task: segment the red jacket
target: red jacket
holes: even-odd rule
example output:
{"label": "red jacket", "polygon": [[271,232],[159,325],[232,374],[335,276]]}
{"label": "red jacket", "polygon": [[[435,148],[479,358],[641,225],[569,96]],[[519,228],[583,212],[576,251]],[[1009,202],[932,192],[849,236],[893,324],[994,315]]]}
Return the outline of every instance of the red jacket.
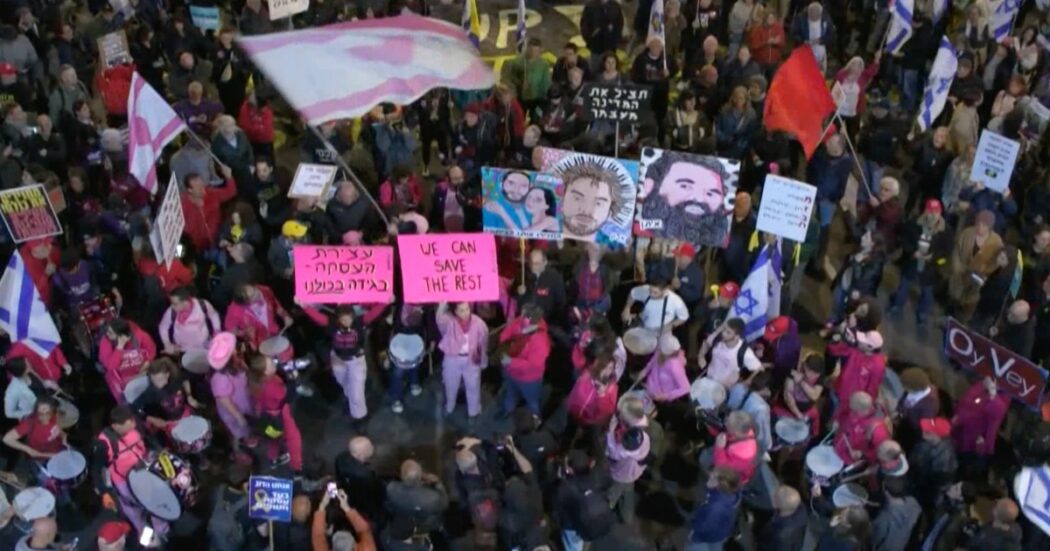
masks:
{"label": "red jacket", "polygon": [[482,108],[496,115],[499,120],[497,127],[497,139],[501,144],[508,145],[516,140],[520,141],[523,137],[525,129],[525,117],[523,108],[517,99],[512,100],[509,107],[505,107],[494,95],[488,99],[482,104]]}
{"label": "red jacket", "polygon": [[[994,397],[989,396],[982,381],[978,381],[970,387],[964,396],[955,406],[955,414],[952,420],[952,439],[957,453],[974,453],[985,457],[994,454],[998,432],[1008,410],[1010,398],[1001,392]],[[977,442],[978,437],[983,438],[983,442],[979,446]]]}
{"label": "red jacket", "polygon": [[402,204],[395,192],[395,184],[389,180],[382,183],[379,190],[379,202],[382,208],[387,209],[396,206],[401,207],[401,210],[405,210],[411,207],[417,207],[422,204],[423,194],[419,180],[414,174],[408,178],[405,188],[409,196],[404,198],[411,204]]}
{"label": "red jacket", "polygon": [[850,411],[842,417],[834,442],[834,447],[837,454],[848,466],[856,461],[851,456],[850,450],[861,452],[863,460],[867,461],[868,465],[873,465],[877,464],[876,452],[879,445],[891,437],[883,417],[873,413],[862,417]]}
{"label": "red jacket", "polygon": [[267,318],[265,324],[252,313],[249,305],[242,305],[235,301],[228,306],[224,322],[226,330],[232,332],[255,349],[265,340],[278,334],[281,330],[281,326],[278,322],[276,317],[279,313],[282,317],[287,317],[287,314],[278,302],[270,288],[259,284],[256,288],[260,291],[267,306]]}
{"label": "red jacket", "polygon": [[149,276],[154,275],[158,278],[161,287],[166,294],[169,294],[178,287],[188,285],[193,282],[193,273],[177,258],[173,259],[172,263],[170,268],[159,262],[153,257],[146,256],[139,259],[137,263],[137,270],[144,276]]}
{"label": "red jacket", "polygon": [[618,387],[615,381],[601,389],[596,386],[593,378],[588,374],[580,374],[566,402],[568,411],[579,424],[588,426],[601,425],[607,423],[616,410],[618,399]]}
{"label": "red jacket", "polygon": [[869,355],[852,346],[840,342],[828,344],[828,351],[833,355],[843,357],[843,366],[840,374],[835,383],[836,392],[840,402],[835,415],[836,419],[841,419],[849,410],[849,398],[854,392],[863,391],[867,393],[874,399],[878,399],[880,387],[886,371],[886,357],[880,353]]}
{"label": "red jacket", "polygon": [[232,179],[228,179],[222,187],[206,187],[202,205],[198,205],[191,200],[188,191],[184,191],[181,196],[182,208],[185,220],[185,234],[190,237],[195,247],[202,252],[215,247],[222,220],[221,213],[222,204],[236,196],[237,191],[236,182]]}
{"label": "red jacket", "polygon": [[[519,317],[510,322],[503,330],[500,335],[500,344],[510,344],[510,363],[505,367],[509,376],[518,381],[525,382],[532,382],[543,378],[546,362],[550,352],[550,342],[546,322],[541,319],[536,331],[527,335],[521,332],[526,323],[524,317]],[[510,343],[512,339],[516,339],[517,343]]]}
{"label": "red jacket", "polygon": [[272,143],[274,139],[274,131],[273,112],[269,104],[257,106],[246,100],[240,107],[238,118],[238,124],[251,143]]}
{"label": "red jacket", "polygon": [[11,347],[6,357],[8,361],[15,358],[23,358],[35,374],[45,381],[52,381],[57,383],[63,374],[62,366],[69,364],[60,347],[56,347],[48,357],[42,357],[22,342],[16,342]]}
{"label": "red jacket", "polygon": [[[53,238],[44,238],[37,240],[32,240],[22,244],[20,250],[26,269],[30,276],[45,305],[51,306],[52,286],[50,277],[46,271],[46,267],[49,262],[57,268],[60,262],[60,251]],[[51,248],[48,258],[38,259],[32,255],[32,250],[43,241],[51,243]]]}
{"label": "red jacket", "polygon": [[104,107],[108,115],[127,115],[127,103],[130,92],[132,79],[135,69],[135,64],[121,64],[98,72],[96,79],[96,86],[102,96]]}
{"label": "red jacket", "polygon": [[717,467],[721,466],[739,472],[742,486],[748,482],[756,470],[758,463],[758,445],[753,429],[746,438],[733,441],[727,436],[727,443],[725,447],[714,446],[713,465]]}
{"label": "red jacket", "polygon": [[102,338],[99,350],[99,360],[105,370],[104,378],[112,394],[118,403],[123,403],[122,392],[129,381],[141,373],[143,368],[156,357],[156,346],[152,338],[135,323],[128,321],[132,332],[132,338],[124,350],[117,349],[114,342],[107,338]]}

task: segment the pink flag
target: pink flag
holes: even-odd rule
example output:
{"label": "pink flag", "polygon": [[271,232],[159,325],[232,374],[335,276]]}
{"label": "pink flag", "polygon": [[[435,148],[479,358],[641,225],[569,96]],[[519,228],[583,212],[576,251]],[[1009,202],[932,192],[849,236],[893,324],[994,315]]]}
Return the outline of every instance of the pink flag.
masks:
{"label": "pink flag", "polygon": [[141,185],[152,193],[156,193],[157,181],[155,165],[164,147],[187,127],[163,97],[152,88],[141,75],[136,72],[133,76],[132,84],[128,99],[129,138],[129,172]]}
{"label": "pink flag", "polygon": [[434,87],[444,87],[470,90],[490,88],[495,82],[495,76],[459,27],[439,20],[410,15],[389,18],[362,20],[316,28],[238,38],[238,42],[258,68],[268,77],[289,103],[312,125],[338,119],[360,117],[381,102],[409,104]]}

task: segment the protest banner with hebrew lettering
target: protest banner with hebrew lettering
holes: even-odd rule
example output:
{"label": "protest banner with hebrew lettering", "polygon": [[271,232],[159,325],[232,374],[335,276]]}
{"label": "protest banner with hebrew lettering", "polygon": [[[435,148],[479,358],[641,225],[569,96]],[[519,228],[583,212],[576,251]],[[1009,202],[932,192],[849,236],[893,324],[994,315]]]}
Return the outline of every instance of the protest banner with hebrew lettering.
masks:
{"label": "protest banner with hebrew lettering", "polygon": [[248,507],[249,517],[253,519],[286,522],[291,522],[291,509],[293,494],[293,480],[266,476],[251,476],[249,480]]}
{"label": "protest banner with hebrew lettering", "polygon": [[7,190],[0,191],[0,214],[9,233],[16,244],[38,238],[63,234],[62,226],[56,213],[50,202],[48,194],[42,184],[35,184]]}
{"label": "protest banner with hebrew lettering", "polygon": [[1047,381],[1048,375],[1047,371],[1026,358],[978,334],[953,318],[949,318],[945,332],[945,352],[949,360],[957,365],[982,377],[993,377],[1001,390],[1028,407],[1034,409],[1039,408]]}
{"label": "protest banner with hebrew lettering", "polygon": [[495,238],[492,234],[482,233],[399,235],[398,242],[405,303],[416,304],[465,301],[472,302],[483,302],[499,300],[499,276],[497,266]]}
{"label": "protest banner with hebrew lettering", "polygon": [[295,15],[306,11],[309,7],[309,0],[269,0],[269,14],[270,20],[275,20]]}
{"label": "protest banner with hebrew lettering", "polygon": [[185,228],[185,220],[179,192],[179,187],[173,171],[155,223],[158,233],[158,238],[161,248],[154,251],[158,261],[163,263],[170,268],[172,262],[177,255],[177,248]]}
{"label": "protest banner with hebrew lettering", "polygon": [[624,84],[595,84],[586,85],[583,96],[585,115],[589,120],[602,120],[614,122],[622,122],[626,124],[637,124],[646,120],[651,111],[651,91],[648,87]]}
{"label": "protest banner with hebrew lettering", "polygon": [[324,200],[328,198],[327,192],[339,168],[335,165],[300,163],[297,168],[287,196],[293,198],[319,198]]}
{"label": "protest banner with hebrew lettering", "polygon": [[768,174],[764,183],[756,226],[758,230],[799,242],[804,242],[816,200],[816,187],[806,183],[773,174]]}
{"label": "protest banner with hebrew lettering", "polygon": [[388,246],[326,246],[296,245],[293,250],[295,289],[295,296],[301,302],[309,304],[324,303],[346,304],[350,303],[361,304],[388,303],[393,300],[393,248]]}

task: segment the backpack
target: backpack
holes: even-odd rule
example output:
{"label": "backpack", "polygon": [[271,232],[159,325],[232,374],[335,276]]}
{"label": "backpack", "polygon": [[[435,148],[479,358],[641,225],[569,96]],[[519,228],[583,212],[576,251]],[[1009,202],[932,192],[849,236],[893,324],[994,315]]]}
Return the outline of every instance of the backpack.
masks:
{"label": "backpack", "polygon": [[235,501],[229,502],[223,499],[223,491],[221,487],[217,493],[215,504],[207,526],[207,533],[209,541],[210,549],[217,551],[238,551],[244,544],[245,536],[236,516],[237,512],[247,506],[248,498],[247,494],[243,495]]}
{"label": "backpack", "polygon": [[603,493],[593,489],[588,489],[582,495],[577,506],[576,533],[585,541],[592,541],[606,535],[613,527],[615,523],[615,517],[607,499]]}
{"label": "backpack", "polygon": [[[214,311],[213,307],[207,302],[200,299],[194,299],[199,303],[203,312],[206,327],[209,340],[215,335],[215,329],[211,319],[209,313]],[[175,341],[175,337],[174,335],[176,322],[175,319],[175,313],[172,311],[172,322],[169,326],[168,331],[168,339],[171,343]]]}

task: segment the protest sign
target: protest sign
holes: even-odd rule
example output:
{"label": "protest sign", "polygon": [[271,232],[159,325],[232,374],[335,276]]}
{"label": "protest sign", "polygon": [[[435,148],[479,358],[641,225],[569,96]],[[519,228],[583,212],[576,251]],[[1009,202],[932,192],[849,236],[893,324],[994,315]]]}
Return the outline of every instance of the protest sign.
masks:
{"label": "protest sign", "polygon": [[49,200],[48,194],[42,184],[34,184],[8,190],[0,191],[0,214],[9,233],[16,243],[20,243],[37,238],[58,235],[63,233],[60,221]]}
{"label": "protest sign", "polygon": [[648,117],[651,110],[651,90],[647,87],[623,84],[595,84],[586,85],[583,96],[585,115],[589,120],[602,120],[632,124],[642,122]]}
{"label": "protest sign", "polygon": [[331,303],[344,304],[349,303],[366,304],[391,302],[393,297],[393,248],[388,246],[324,246],[296,245],[293,250],[295,289],[295,295],[302,303]]}
{"label": "protest sign", "polygon": [[309,4],[309,0],[269,0],[269,12],[270,20],[274,20],[295,15],[296,14],[307,11]]}
{"label": "protest sign", "polygon": [[414,304],[467,301],[472,302],[496,301],[499,297],[499,279],[494,235],[485,233],[399,235],[398,240],[405,303]]}
{"label": "protest sign", "polygon": [[740,165],[739,161],[717,157],[650,148],[644,148],[641,159],[641,181],[638,200],[638,234],[645,236],[652,236],[687,242],[696,246],[708,246],[725,247],[728,242]]}
{"label": "protest sign", "polygon": [[104,68],[108,68],[125,63],[133,62],[130,53],[127,38],[124,30],[119,30],[114,32],[107,34],[97,39],[98,49],[100,53],[100,57],[103,62]]}
{"label": "protest sign", "polygon": [[200,6],[190,5],[190,14],[193,25],[202,31],[216,31],[220,28],[221,20],[220,9],[216,6]]}
{"label": "protest sign", "polygon": [[756,226],[758,230],[798,242],[805,241],[816,197],[816,187],[808,184],[773,174],[768,174],[764,183]]}
{"label": "protest sign", "polygon": [[327,198],[327,192],[339,167],[335,165],[300,163],[297,168],[287,196],[293,198]]}
{"label": "protest sign", "polygon": [[248,504],[249,508],[249,517],[253,519],[286,522],[291,522],[291,510],[293,495],[293,480],[264,476],[251,476],[249,480]]}
{"label": "protest sign", "polygon": [[177,248],[185,227],[185,222],[177,180],[173,171],[155,223],[161,248],[154,251],[158,262],[162,262],[170,268],[171,263],[177,255]]}
{"label": "protest sign", "polygon": [[67,207],[67,205],[62,187],[54,187],[48,191],[48,197],[53,209],[56,214],[61,214]]}
{"label": "protest sign", "polygon": [[560,206],[563,238],[596,243],[612,248],[622,248],[630,242],[637,191],[639,166],[637,162],[543,147],[540,151],[542,158],[542,171],[562,181],[564,191]]}
{"label": "protest sign", "polygon": [[1008,187],[1021,145],[1016,141],[1009,139],[989,130],[984,130],[981,134],[977,149],[971,169],[970,180],[982,183],[985,187],[1001,193]]}
{"label": "protest sign", "polygon": [[483,202],[483,225],[486,232],[501,236],[548,240],[562,240],[560,205],[562,182],[556,177],[546,174],[529,171],[489,167],[483,167],[482,172]]}
{"label": "protest sign", "polygon": [[1023,356],[978,334],[954,319],[949,318],[945,334],[945,352],[951,362],[982,377],[993,377],[997,382],[998,388],[1029,408],[1035,409],[1039,407],[1048,376],[1047,371],[1038,366]]}

